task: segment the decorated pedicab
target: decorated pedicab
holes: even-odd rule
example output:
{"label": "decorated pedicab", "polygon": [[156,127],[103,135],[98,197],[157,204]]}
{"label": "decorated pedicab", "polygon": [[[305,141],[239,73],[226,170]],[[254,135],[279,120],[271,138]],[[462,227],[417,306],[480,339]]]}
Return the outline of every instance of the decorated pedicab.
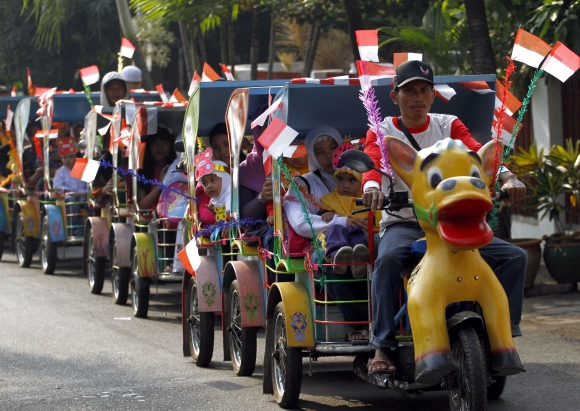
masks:
{"label": "decorated pedicab", "polygon": [[[241,227],[245,223],[240,218],[239,189],[238,178],[242,141],[251,131],[247,120],[260,106],[269,104],[284,81],[255,81],[253,82],[202,83],[190,99],[183,134],[188,163],[188,183],[191,200],[184,223],[184,244],[195,247],[199,257],[198,265],[185,273],[182,294],[183,330],[183,351],[186,356],[191,355],[197,366],[207,366],[212,359],[214,340],[214,320],[216,315],[221,316],[224,361],[231,361],[236,375],[251,375],[255,369],[256,349],[256,330],[264,325],[263,310],[264,286],[262,264],[258,257],[259,238],[251,238],[243,235]],[[225,117],[226,121],[230,152],[230,172],[232,184],[231,201],[226,214],[216,213],[216,224],[204,225],[200,219],[196,195],[196,187],[203,174],[200,169],[211,156],[205,157],[210,151],[200,149],[198,142],[208,135],[216,123],[223,123]]]}
{"label": "decorated pedicab", "polygon": [[[19,183],[15,183],[12,191],[13,199],[12,211],[9,201],[8,212],[11,217],[10,221],[11,229],[11,242],[16,254],[18,265],[22,267],[29,267],[39,245],[40,229],[38,197],[34,186],[27,186],[21,176]],[[38,106],[36,98],[25,97],[17,104],[14,116],[15,141],[17,156],[20,166],[24,163],[23,154],[25,141],[34,146],[34,141],[30,141],[26,133],[28,122],[37,118],[36,113]],[[23,170],[18,170],[22,177]],[[31,167],[36,168],[35,163]]]}
{"label": "decorated pedicab", "polygon": [[[412,189],[417,218],[427,235],[427,253],[415,270],[402,273],[407,292],[418,289],[407,302],[406,292],[400,296],[400,310],[395,319],[400,325],[397,337],[399,343],[390,356],[396,365],[395,374],[369,374],[366,365],[375,352],[367,337],[372,333],[373,316],[371,309],[370,282],[375,252],[375,236],[368,235],[370,257],[365,276],[361,278],[331,274],[337,266],[325,260],[320,241],[312,241],[305,247],[290,228],[284,210],[278,182],[286,171],[281,160],[273,162],[274,200],[274,274],[290,276],[293,281],[278,281],[272,285],[267,298],[266,316],[267,324],[263,388],[265,393],[274,395],[279,406],[296,407],[300,393],[303,357],[311,362],[322,356],[354,356],[353,370],[358,376],[379,387],[392,389],[408,397],[420,396],[422,390],[448,389],[453,410],[479,401],[486,402],[488,397],[474,399],[475,391],[486,394],[489,383],[497,387],[496,397],[501,395],[506,376],[523,371],[511,337],[509,314],[505,293],[493,273],[475,250],[491,240],[493,233],[485,221],[485,214],[493,207],[488,186],[493,183],[495,143],[491,142],[482,149],[478,160],[461,145],[449,140],[418,153],[397,139],[388,140],[392,166]],[[281,108],[275,113],[282,121],[301,135],[323,124],[332,126],[343,136],[354,140],[365,136],[369,119],[359,97],[360,87],[307,84],[287,84],[284,90]],[[491,90],[495,90],[495,76],[435,76],[436,88],[444,84],[456,94],[449,102],[436,98],[431,111],[456,115],[463,121],[477,140],[484,143],[490,139],[495,93],[479,94],[467,88],[466,84],[486,84]],[[335,151],[335,159],[357,172],[378,171],[366,153],[351,149],[341,153]],[[401,209],[413,207],[406,192],[396,192],[386,174],[382,182],[391,188],[382,211],[396,215]],[[392,85],[375,86],[376,100],[383,116],[400,114],[389,95]],[[422,167],[437,157],[449,184],[435,190]],[[349,299],[332,297],[331,287],[341,286],[352,287],[365,283],[366,292]],[[367,317],[345,322],[342,309],[353,304],[366,307]],[[296,185],[295,192],[308,220],[307,194]],[[420,361],[423,356],[434,351],[443,352],[441,361]],[[446,220],[448,237],[439,238],[437,227]],[[375,232],[374,214],[368,211],[368,233]],[[434,272],[424,274],[421,283],[416,278],[419,266]],[[350,340],[349,335],[357,330],[367,338]],[[416,244],[418,256],[425,254],[424,242]],[[445,320],[446,305],[450,305],[456,310]],[[475,366],[481,370],[478,378],[469,373]],[[463,191],[445,195],[454,186]],[[408,318],[407,305],[411,306],[414,317]],[[465,230],[449,228],[456,223]],[[433,307],[426,313],[422,305]],[[455,221],[448,210],[458,215]],[[450,207],[444,210],[442,202]]]}
{"label": "decorated pedicab", "polygon": [[[85,158],[92,160],[99,160],[105,150],[110,150],[111,155],[113,188],[111,198],[96,198],[94,194],[98,191],[94,181],[89,183],[88,198],[89,208],[94,210],[86,222],[83,252],[83,275],[87,276],[90,293],[100,294],[110,267],[113,300],[117,304],[124,305],[127,300],[131,264],[130,253],[118,254],[115,247],[116,243],[129,244],[132,232],[133,234],[131,203],[127,196],[126,184],[119,185],[120,181],[127,182],[117,171],[120,152],[123,157],[129,141],[127,124],[131,121],[124,118],[124,105],[133,103],[123,100],[114,109],[95,106],[86,113],[84,135],[86,151]],[[131,92],[130,97],[137,102],[151,101],[158,102],[160,98],[156,92],[147,92],[143,93]],[[99,134],[105,134],[110,133],[109,147],[103,147],[103,137]],[[100,103],[100,95],[93,102]]]}
{"label": "decorated pedicab", "polygon": [[[41,117],[43,146],[44,189],[41,201],[42,207],[40,211],[41,229],[40,261],[42,269],[45,274],[52,274],[56,268],[58,247],[82,246],[85,238],[84,228],[86,220],[90,212],[86,189],[86,184],[72,182],[79,186],[82,191],[74,192],[57,186],[61,182],[53,180],[49,164],[51,139],[56,138],[55,131],[50,129],[53,122],[81,124],[85,118],[85,113],[91,109],[84,93],[57,93],[48,95],[42,105],[46,105]],[[78,151],[78,143],[73,135],[57,138],[56,142],[60,156],[76,156]]]}
{"label": "decorated pedicab", "polygon": [[14,118],[14,111],[23,97],[0,97],[0,119],[4,124],[4,136],[6,141],[2,141],[4,153],[6,157],[7,163],[3,165],[6,170],[0,189],[0,261],[5,247],[5,241],[10,240],[12,211],[17,192],[16,188],[21,174],[21,164],[18,156],[14,137],[15,129],[13,122]]}
{"label": "decorated pedicab", "polygon": [[[136,317],[147,317],[150,298],[150,287],[160,282],[182,281],[183,272],[178,263],[177,254],[179,224],[184,215],[186,202],[180,189],[168,187],[162,191],[167,193],[167,207],[161,212],[160,203],[156,209],[139,207],[138,194],[140,181],[146,184],[160,185],[158,181],[144,181],[144,177],[133,172],[130,186],[131,192],[131,208],[134,231],[129,242],[124,244],[117,240],[117,231],[115,231],[113,255],[115,266],[120,265],[120,257],[129,254],[131,258],[131,273],[129,283],[131,289],[133,313]],[[143,159],[142,143],[146,143],[147,136],[157,134],[154,125],[177,131],[183,123],[186,106],[184,103],[138,103],[125,107],[127,117],[131,119],[130,146],[128,169],[134,171],[141,168]],[[125,286],[125,283],[119,285],[119,289]],[[134,106],[131,114],[130,106]],[[159,201],[164,201],[162,196]]]}

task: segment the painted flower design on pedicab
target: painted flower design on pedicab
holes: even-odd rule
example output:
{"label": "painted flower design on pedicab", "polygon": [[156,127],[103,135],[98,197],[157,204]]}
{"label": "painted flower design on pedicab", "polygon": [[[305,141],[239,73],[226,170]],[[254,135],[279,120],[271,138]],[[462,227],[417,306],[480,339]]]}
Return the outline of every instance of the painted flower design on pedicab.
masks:
{"label": "painted flower design on pedicab", "polygon": [[26,224],[28,228],[29,231],[33,231],[34,229],[35,223],[34,225],[34,220],[32,216],[30,216],[26,218]]}
{"label": "painted flower design on pedicab", "polygon": [[257,314],[257,311],[259,307],[259,301],[258,296],[253,293],[250,291],[244,298],[244,307],[246,308],[247,312],[247,316],[249,319],[251,321],[255,319]]}
{"label": "painted flower design on pedicab", "polygon": [[214,304],[215,300],[214,298],[217,292],[217,288],[212,282],[208,281],[202,285],[202,293],[204,297],[205,303],[206,303],[208,307],[210,307]]}
{"label": "painted flower design on pedicab", "polygon": [[294,336],[300,343],[306,337],[305,330],[307,326],[306,317],[305,315],[298,311],[295,314],[291,315],[291,326],[295,333]]}
{"label": "painted flower design on pedicab", "polygon": [[58,221],[54,221],[51,227],[54,238],[58,238],[61,228],[60,222]]}

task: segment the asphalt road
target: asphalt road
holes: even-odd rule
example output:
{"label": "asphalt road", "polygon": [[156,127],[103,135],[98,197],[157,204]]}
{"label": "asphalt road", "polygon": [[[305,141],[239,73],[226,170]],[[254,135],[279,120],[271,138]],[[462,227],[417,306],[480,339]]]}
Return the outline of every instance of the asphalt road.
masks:
{"label": "asphalt road", "polygon": [[[81,259],[78,248],[57,265],[57,275],[42,275],[37,259],[29,269],[18,269],[14,256],[5,255],[0,265],[0,410],[278,410],[272,396],[263,395],[261,390],[263,333],[259,334],[258,365],[253,377],[235,377],[229,363],[222,361],[221,337],[216,328],[214,360],[209,368],[200,369],[181,354],[181,329],[179,285],[160,286],[158,296],[152,301],[149,319],[133,319],[129,306],[115,306],[112,301],[110,283],[106,281],[103,295],[90,295],[86,279],[80,276]],[[525,410],[575,411],[580,409],[580,293],[525,299],[524,336],[515,342],[528,372],[510,378],[502,399],[489,403],[489,411]],[[331,358],[314,363],[314,375],[304,375],[300,405],[305,410],[342,410],[357,408],[396,411],[434,411],[449,409],[445,392],[426,393],[422,399],[406,399],[395,393],[374,387],[355,377],[348,359]]]}

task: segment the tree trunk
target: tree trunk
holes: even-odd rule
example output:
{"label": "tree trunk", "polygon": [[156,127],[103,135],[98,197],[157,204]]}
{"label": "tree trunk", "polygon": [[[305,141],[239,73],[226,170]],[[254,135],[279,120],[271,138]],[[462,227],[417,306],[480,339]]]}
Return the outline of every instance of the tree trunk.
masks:
{"label": "tree trunk", "polygon": [[308,77],[310,76],[313,68],[313,64],[315,59],[318,41],[320,37],[321,30],[321,26],[318,20],[312,22],[309,30],[308,35],[306,50],[306,55],[304,58],[303,76]]}
{"label": "tree trunk", "polygon": [[192,54],[193,50],[191,46],[189,32],[187,29],[186,24],[182,19],[178,22],[182,46],[183,54],[183,58],[185,65],[186,72],[185,74],[187,78],[191,79],[193,75],[193,71],[192,64],[194,60]]}
{"label": "tree trunk", "polygon": [[271,9],[271,15],[270,34],[269,45],[268,64],[268,68],[267,79],[271,79],[273,70],[274,59],[275,47],[275,30],[276,20],[274,8],[272,4]]}
{"label": "tree trunk", "polygon": [[221,58],[221,63],[225,64],[229,64],[228,57],[228,44],[227,28],[228,20],[225,15],[221,19],[220,32],[220,36]]}
{"label": "tree trunk", "polygon": [[207,62],[207,52],[204,39],[202,34],[201,29],[198,29],[196,38],[197,38],[200,55],[200,59],[201,59],[199,67],[200,69],[200,76],[203,69],[203,63]]}
{"label": "tree trunk", "polygon": [[350,37],[354,60],[360,60],[360,57],[356,40],[356,36],[355,31],[360,30],[364,30],[364,23],[362,17],[360,4],[359,0],[342,0],[345,11],[348,30]]}
{"label": "tree trunk", "polygon": [[472,44],[472,53],[474,61],[476,74],[496,74],[496,64],[489,33],[487,18],[485,8],[484,0],[465,0],[466,15]]}
{"label": "tree trunk", "polygon": [[142,86],[147,90],[153,90],[153,84],[150,73],[147,67],[145,59],[138,41],[136,37],[136,34],[132,24],[131,14],[127,0],[116,0],[117,9],[122,33],[136,48],[133,57],[136,66],[142,70]]}
{"label": "tree trunk", "polygon": [[229,12],[227,29],[228,41],[228,59],[229,61],[231,74],[235,77],[235,35],[233,22],[231,19],[231,9]]}
{"label": "tree trunk", "polygon": [[258,69],[260,45],[259,26],[259,21],[260,13],[257,7],[254,7],[252,11],[252,30],[250,50],[250,60],[251,70],[250,74],[251,80],[257,80],[257,75]]}

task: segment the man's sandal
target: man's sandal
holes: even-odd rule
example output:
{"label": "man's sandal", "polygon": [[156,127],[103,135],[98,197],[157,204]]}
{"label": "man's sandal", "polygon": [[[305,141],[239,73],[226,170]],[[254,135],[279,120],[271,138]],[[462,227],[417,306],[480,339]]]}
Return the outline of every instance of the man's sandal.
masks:
{"label": "man's sandal", "polygon": [[[356,330],[351,332],[347,334],[346,339],[346,341],[350,342],[355,345],[367,345],[369,342],[369,334],[368,329],[364,328],[362,329]],[[353,338],[358,335],[359,335],[363,337],[364,338]]]}
{"label": "man's sandal", "polygon": [[391,374],[395,374],[396,370],[394,363],[389,360],[369,359],[367,365],[368,375]]}

